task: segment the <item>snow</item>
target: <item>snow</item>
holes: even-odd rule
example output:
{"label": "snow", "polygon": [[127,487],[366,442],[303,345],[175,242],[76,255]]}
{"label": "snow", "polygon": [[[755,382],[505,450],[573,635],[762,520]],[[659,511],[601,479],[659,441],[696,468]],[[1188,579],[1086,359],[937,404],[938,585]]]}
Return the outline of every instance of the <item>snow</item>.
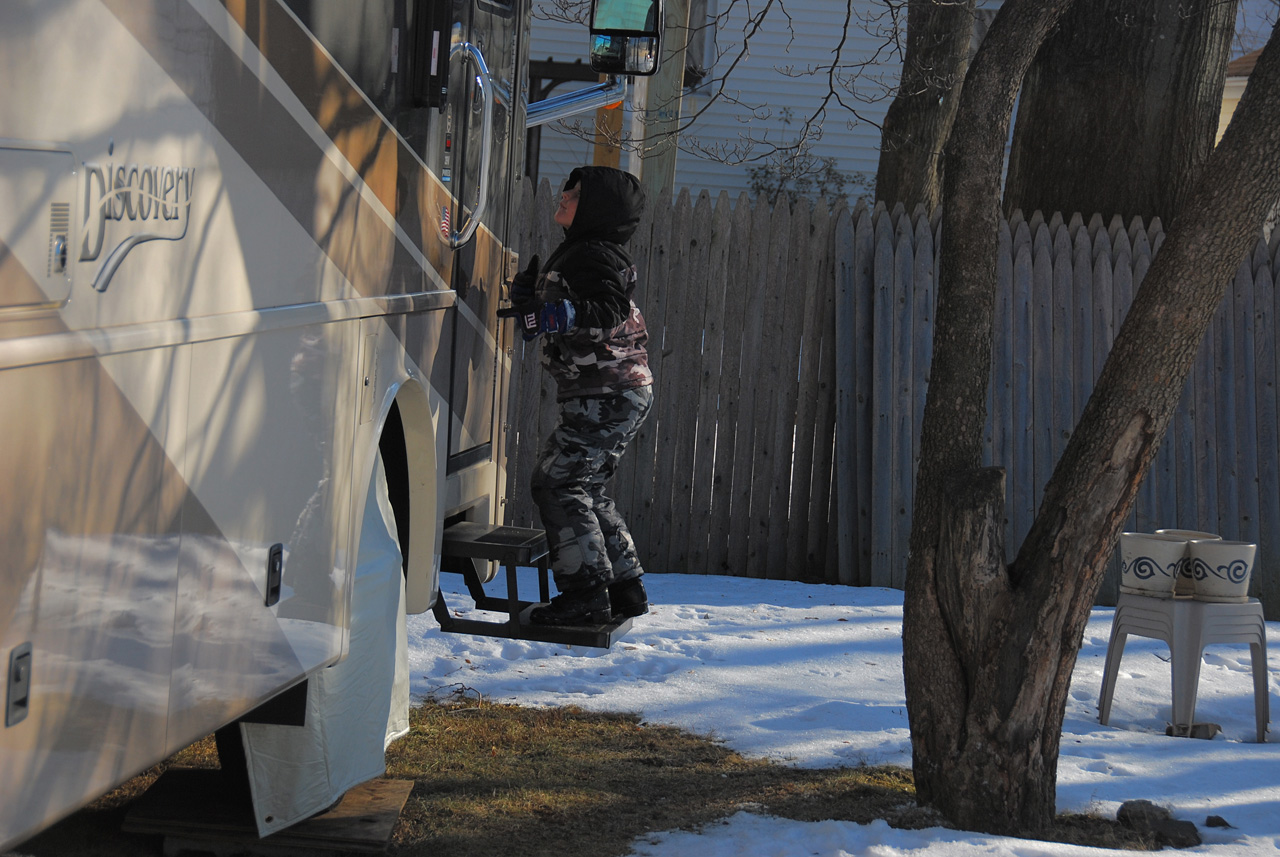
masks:
{"label": "snow", "polygon": [[[653,607],[611,651],[441,633],[430,614],[409,619],[411,688],[421,698],[461,683],[494,701],[536,706],[573,704],[591,711],[638,711],[648,723],[672,725],[713,737],[745,755],[805,767],[877,764],[911,765],[902,675],[902,593],[896,590],[819,585],[714,576],[663,574],[644,578]],[[1248,645],[1218,645],[1205,650],[1195,720],[1219,723],[1224,731],[1211,741],[1164,736],[1171,708],[1168,648],[1160,641],[1128,637],[1108,726],[1098,724],[1096,707],[1113,610],[1096,607],[1085,632],[1064,722],[1057,793],[1059,810],[1112,815],[1124,800],[1146,798],[1197,824],[1205,845],[1191,851],[1223,857],[1280,853],[1280,744],[1257,744]],[[816,855],[1073,857],[1113,851],[945,830],[899,831],[880,821],[867,825],[831,820],[811,824],[743,812],[698,831],[651,832],[634,843],[633,857],[793,857]],[[471,602],[450,587],[452,574],[442,584],[451,610]],[[1268,647],[1280,650],[1280,622],[1267,624]],[[1273,703],[1280,688],[1280,673],[1268,672],[1268,690]],[[1208,815],[1223,816],[1233,829],[1204,827]]]}

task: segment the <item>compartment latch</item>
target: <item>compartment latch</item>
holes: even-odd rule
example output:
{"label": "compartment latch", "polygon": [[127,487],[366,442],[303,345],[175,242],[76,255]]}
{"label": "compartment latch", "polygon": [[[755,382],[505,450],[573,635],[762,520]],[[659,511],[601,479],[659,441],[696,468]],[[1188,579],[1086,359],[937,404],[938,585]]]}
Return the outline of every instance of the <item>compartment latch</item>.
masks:
{"label": "compartment latch", "polygon": [[32,644],[28,642],[19,645],[10,652],[7,681],[5,727],[12,727],[26,718],[30,707],[32,657]]}

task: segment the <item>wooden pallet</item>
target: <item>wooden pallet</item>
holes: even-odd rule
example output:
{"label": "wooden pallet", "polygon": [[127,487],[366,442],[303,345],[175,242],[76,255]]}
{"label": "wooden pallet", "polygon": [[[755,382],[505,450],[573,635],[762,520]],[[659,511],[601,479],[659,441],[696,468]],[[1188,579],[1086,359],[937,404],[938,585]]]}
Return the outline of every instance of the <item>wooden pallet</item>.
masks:
{"label": "wooden pallet", "polygon": [[387,848],[396,822],[414,783],[406,780],[374,779],[354,787],[332,808],[263,839],[259,839],[252,811],[246,800],[226,788],[222,772],[216,769],[170,769],[160,776],[147,792],[135,801],[121,826],[125,832],[165,836],[164,852],[171,857],[197,851],[221,857],[244,854],[266,857],[290,857],[324,851],[382,852]]}

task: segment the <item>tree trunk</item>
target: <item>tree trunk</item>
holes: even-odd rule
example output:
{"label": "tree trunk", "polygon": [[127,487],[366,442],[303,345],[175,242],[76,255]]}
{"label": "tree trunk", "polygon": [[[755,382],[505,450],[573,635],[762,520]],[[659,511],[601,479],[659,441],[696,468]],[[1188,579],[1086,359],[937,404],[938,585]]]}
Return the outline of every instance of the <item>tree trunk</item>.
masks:
{"label": "tree trunk", "polygon": [[[946,157],[933,359],[923,420],[904,609],[904,674],[917,798],[965,828],[1000,832],[1041,827],[1053,817],[1052,770],[1047,780],[1040,765],[1018,763],[1041,750],[1019,723],[1004,724],[1010,695],[1026,673],[1021,669],[992,677],[991,669],[1009,660],[1002,621],[1031,618],[1004,608],[1015,595],[1008,587],[1003,561],[973,577],[982,560],[963,564],[952,550],[945,566],[939,564],[939,536],[943,519],[943,481],[980,467],[987,387],[990,376],[1001,174],[1004,148],[1017,89],[1038,47],[1071,0],[1006,2],[993,22],[968,71]],[[943,611],[941,590],[966,591],[979,584],[1002,599],[1002,608],[983,632],[981,650],[1002,653],[985,666],[973,662],[974,652],[958,645],[948,629],[963,618]],[[990,686],[969,687],[976,670],[1005,684],[998,695]]]}
{"label": "tree trunk", "polygon": [[[948,156],[933,371],[924,419],[904,622],[904,672],[918,797],[964,828],[1003,833],[1037,831],[1053,821],[1059,741],[1071,674],[1104,567],[1179,400],[1194,355],[1239,261],[1245,256],[1280,189],[1280,39],[1273,33],[1223,141],[1207,162],[1146,275],[1087,406],[1045,491],[1037,517],[1014,563],[1006,569],[997,540],[985,533],[1001,519],[1000,494],[989,471],[977,471],[987,378],[989,375],[999,159],[966,154],[984,146],[1002,150],[1003,133],[996,110],[984,116],[970,100],[1003,99],[1004,87],[989,80],[984,52],[990,49],[1008,60],[990,79],[1017,77],[1018,42],[1035,45],[1064,3],[1006,3],[974,63]],[[969,303],[983,301],[981,324]]]}
{"label": "tree trunk", "polygon": [[1173,219],[1214,146],[1220,113],[1224,78],[1234,29],[1237,0],[1078,0],[1042,46],[1024,82],[1010,154],[1004,206],[1006,213],[1020,210],[1071,213],[1159,217],[1167,224]]}
{"label": "tree trunk", "polygon": [[931,212],[941,201],[941,160],[943,146],[950,133],[968,65],[975,0],[909,0],[906,49],[901,82],[884,120],[880,155],[875,184],[875,197],[891,207],[900,201],[910,207],[922,202]]}

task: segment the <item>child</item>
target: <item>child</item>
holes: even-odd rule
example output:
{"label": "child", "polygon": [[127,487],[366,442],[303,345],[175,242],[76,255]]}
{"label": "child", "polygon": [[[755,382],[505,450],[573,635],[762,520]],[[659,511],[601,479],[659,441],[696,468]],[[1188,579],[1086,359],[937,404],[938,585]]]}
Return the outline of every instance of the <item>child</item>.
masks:
{"label": "child", "polygon": [[603,492],[628,444],[634,437],[652,405],[652,375],[648,367],[645,320],[632,299],[637,271],[623,247],[638,226],[645,198],[636,178],[625,172],[608,167],[584,166],[570,172],[554,220],[565,229],[565,237],[539,272],[537,256],[511,283],[512,307],[499,314],[519,319],[526,342],[544,333],[543,362],[557,383],[558,421],[546,443],[531,479],[532,494],[547,533],[551,565],[559,595],[530,613],[532,622],[547,625],[589,625],[648,612],[647,596],[640,578],[643,573],[631,536],[612,499]]}

